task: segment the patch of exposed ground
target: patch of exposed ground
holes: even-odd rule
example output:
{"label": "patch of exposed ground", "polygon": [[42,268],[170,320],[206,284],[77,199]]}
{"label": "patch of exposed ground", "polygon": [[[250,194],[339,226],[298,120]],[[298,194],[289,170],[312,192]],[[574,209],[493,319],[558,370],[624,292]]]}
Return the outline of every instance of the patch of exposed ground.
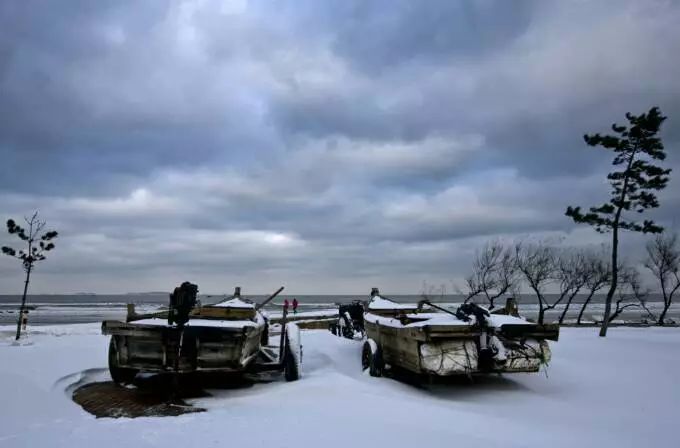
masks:
{"label": "patch of exposed ground", "polygon": [[178,397],[174,397],[165,392],[154,389],[121,386],[109,381],[91,383],[80,387],[73,392],[73,400],[85,410],[99,418],[104,417],[126,417],[130,418],[152,416],[175,416],[187,413],[201,412],[205,410],[191,406]]}

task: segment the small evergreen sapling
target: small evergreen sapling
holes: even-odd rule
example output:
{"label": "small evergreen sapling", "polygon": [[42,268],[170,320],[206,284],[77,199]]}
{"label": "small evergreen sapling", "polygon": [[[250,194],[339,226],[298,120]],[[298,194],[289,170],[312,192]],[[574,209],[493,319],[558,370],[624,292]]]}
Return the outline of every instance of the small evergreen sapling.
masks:
{"label": "small evergreen sapling", "polygon": [[25,229],[10,218],[7,222],[7,229],[9,233],[17,236],[26,246],[25,250],[17,250],[11,247],[5,246],[2,247],[2,253],[20,260],[26,273],[24,288],[17,323],[16,340],[20,339],[22,318],[25,311],[26,298],[31,274],[36,262],[46,260],[46,253],[55,248],[53,240],[59,235],[56,231],[50,231],[40,234],[47,223],[38,219],[38,212],[36,212],[29,218],[24,218],[29,229]]}

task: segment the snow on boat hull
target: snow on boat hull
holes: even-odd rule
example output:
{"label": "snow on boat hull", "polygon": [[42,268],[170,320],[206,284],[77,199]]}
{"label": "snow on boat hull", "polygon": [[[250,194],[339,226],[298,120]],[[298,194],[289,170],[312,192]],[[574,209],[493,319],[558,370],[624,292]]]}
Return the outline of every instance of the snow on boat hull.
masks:
{"label": "snow on boat hull", "polygon": [[550,361],[551,353],[547,340],[557,340],[560,327],[553,325],[537,325],[515,316],[500,314],[491,314],[481,307],[474,305],[461,306],[459,312],[453,313],[429,302],[427,304],[440,312],[423,312],[421,307],[399,304],[384,298],[374,289],[364,317],[364,323],[367,336],[377,347],[373,362],[399,367],[415,373],[441,376],[495,373],[538,372],[542,366]]}

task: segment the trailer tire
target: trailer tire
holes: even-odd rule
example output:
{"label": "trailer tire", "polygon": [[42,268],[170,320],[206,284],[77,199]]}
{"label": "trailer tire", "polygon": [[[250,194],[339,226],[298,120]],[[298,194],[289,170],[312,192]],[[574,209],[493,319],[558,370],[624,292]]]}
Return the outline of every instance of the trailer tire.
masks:
{"label": "trailer tire", "polygon": [[384,370],[384,361],[382,355],[382,351],[379,345],[373,339],[369,339],[364,342],[362,353],[362,367],[364,371],[368,368],[370,376],[377,377],[381,377]]}
{"label": "trailer tire", "polygon": [[110,375],[114,383],[119,384],[127,384],[132,383],[139,370],[128,368],[119,367],[118,357],[118,353],[114,336],[112,336],[109,343],[108,360],[108,364]]}
{"label": "trailer tire", "polygon": [[286,333],[285,337],[284,356],[283,365],[284,363],[284,374],[286,381],[297,381],[300,377],[300,371],[302,352],[302,347],[300,343],[300,331],[298,326],[290,323],[285,326]]}

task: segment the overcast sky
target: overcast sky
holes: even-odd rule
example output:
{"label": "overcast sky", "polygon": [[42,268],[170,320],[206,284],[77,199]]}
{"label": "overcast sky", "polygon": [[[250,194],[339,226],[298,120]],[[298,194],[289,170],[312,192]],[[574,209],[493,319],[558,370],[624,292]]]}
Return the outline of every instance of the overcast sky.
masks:
{"label": "overcast sky", "polygon": [[[19,218],[36,209],[60,235],[55,252],[35,271],[33,293],[164,291],[185,280],[198,283],[202,293],[219,293],[239,284],[249,293],[264,293],[285,284],[289,293],[367,293],[373,285],[391,293],[418,293],[424,281],[434,285],[460,283],[477,248],[489,239],[564,238],[565,244],[598,244],[604,240],[589,227],[573,225],[563,214],[566,205],[595,205],[608,197],[605,181],[610,155],[584,145],[584,132],[606,132],[613,121],[622,122],[627,111],[641,114],[657,104],[669,118],[662,129],[670,166],[680,171],[680,2],[668,0],[552,1],[461,0],[231,1],[43,1],[3,0],[0,5],[0,219]],[[652,215],[670,228],[680,226],[680,179],[675,178],[661,195],[662,207]],[[0,293],[20,293],[23,273],[16,261],[0,258]],[[623,235],[627,256],[641,256],[645,238]],[[2,232],[0,243],[15,242]]]}

